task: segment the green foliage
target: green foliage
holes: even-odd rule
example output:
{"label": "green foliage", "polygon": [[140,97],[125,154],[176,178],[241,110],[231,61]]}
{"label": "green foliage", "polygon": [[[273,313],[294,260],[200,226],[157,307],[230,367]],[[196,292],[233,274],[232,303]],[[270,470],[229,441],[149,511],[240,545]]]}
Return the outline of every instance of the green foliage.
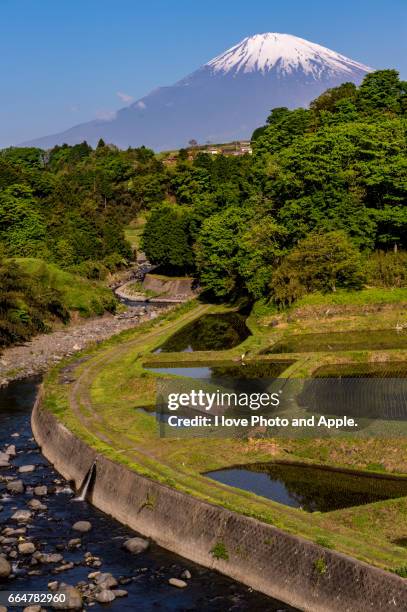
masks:
{"label": "green foliage", "polygon": [[45,221],[33,196],[32,190],[28,187],[16,184],[5,188],[4,190],[0,191],[0,240],[11,255],[23,255],[28,256],[33,255],[45,250],[44,240],[45,242],[46,228]]}
{"label": "green foliage", "polygon": [[146,223],[142,239],[142,247],[148,258],[151,263],[161,265],[164,270],[169,269],[176,273],[186,272],[192,269],[194,264],[193,255],[189,231],[189,223],[190,219],[188,209],[165,203],[153,209]]}
{"label": "green foliage", "polygon": [[196,261],[201,280],[205,288],[214,293],[216,297],[227,298],[237,293],[244,288],[244,284],[241,269],[240,239],[246,228],[247,213],[236,207],[230,207],[208,218],[203,224],[196,246]]}
{"label": "green foliage", "polygon": [[37,275],[30,275],[14,261],[0,257],[0,347],[26,340],[36,333],[48,330],[47,321],[53,318],[57,318],[65,322],[69,319],[69,313],[63,301],[62,294],[45,272],[43,268],[39,268]]}
{"label": "green foliage", "polygon": [[396,574],[402,578],[407,578],[407,565],[403,565],[396,568],[389,570]]}
{"label": "green foliage", "polygon": [[211,551],[212,556],[216,559],[219,560],[223,560],[228,561],[229,559],[229,555],[225,545],[222,541],[218,541]]}
{"label": "green foliage", "polygon": [[359,87],[349,82],[325,91],[306,109],[274,108],[263,125],[253,132],[253,156],[213,156],[198,151],[179,150],[177,158],[159,155],[144,147],[122,151],[100,140],[95,151],[85,142],[73,146],[61,145],[47,152],[34,148],[11,148],[0,151],[0,244],[8,256],[36,256],[95,281],[127,265],[134,255],[123,231],[133,219],[147,217],[141,245],[151,262],[161,266],[167,274],[195,273],[201,286],[220,299],[231,299],[241,294],[282,306],[313,292],[335,291],[336,287],[359,288],[365,276],[368,283],[397,288],[405,285],[405,257],[389,251],[407,249],[407,86],[395,70],[382,70],[368,74]]}
{"label": "green foliage", "polygon": [[335,292],[337,287],[356,288],[361,288],[363,282],[362,261],[359,252],[352,244],[345,233],[341,231],[336,231],[323,234],[313,234],[299,242],[273,274],[270,290],[274,301],[280,305],[288,305],[303,295],[314,291]]}
{"label": "green foliage", "polygon": [[383,287],[407,287],[407,251],[387,252],[379,251],[372,254],[369,258],[366,265],[367,273],[367,283],[373,285]]}
{"label": "green foliage", "polygon": [[334,547],[328,538],[327,538],[323,536],[320,536],[315,539],[316,544],[317,544],[325,548],[331,549],[334,548]]}
{"label": "green foliage", "polygon": [[42,292],[48,287],[53,287],[58,291],[65,308],[68,312],[77,311],[82,316],[86,317],[103,314],[106,311],[111,312],[115,312],[117,302],[111,290],[102,285],[98,280],[88,280],[78,275],[58,267],[54,264],[46,263],[39,259],[31,258],[17,258],[16,261],[19,267],[25,274],[34,279],[38,280]]}
{"label": "green foliage", "polygon": [[326,561],[322,558],[318,558],[314,563],[314,567],[316,571],[319,575],[324,575],[327,571],[327,566]]}

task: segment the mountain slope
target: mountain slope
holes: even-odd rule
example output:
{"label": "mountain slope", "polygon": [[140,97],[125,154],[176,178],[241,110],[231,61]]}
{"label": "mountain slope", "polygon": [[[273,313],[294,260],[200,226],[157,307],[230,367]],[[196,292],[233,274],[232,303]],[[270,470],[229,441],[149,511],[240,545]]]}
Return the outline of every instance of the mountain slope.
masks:
{"label": "mountain slope", "polygon": [[370,68],[324,47],[288,34],[266,33],[246,38],[238,44],[216,57],[193,73],[172,86],[159,88],[129,106],[118,111],[113,119],[105,120],[96,120],[76,126],[64,132],[34,140],[27,144],[48,148],[61,143],[75,144],[84,140],[94,146],[100,138],[121,147],[145,145],[157,150],[175,149],[186,145],[191,138],[201,142],[222,142],[250,137],[254,129],[263,123],[271,108],[279,106],[295,107],[304,106],[329,87],[334,87],[346,81],[359,83]]}

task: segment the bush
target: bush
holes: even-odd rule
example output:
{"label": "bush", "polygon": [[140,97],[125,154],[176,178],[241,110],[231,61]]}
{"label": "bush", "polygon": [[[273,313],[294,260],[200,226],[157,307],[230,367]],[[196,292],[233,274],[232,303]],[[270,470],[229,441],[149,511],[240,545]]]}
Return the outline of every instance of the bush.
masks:
{"label": "bush", "polygon": [[105,279],[109,271],[107,267],[101,262],[89,260],[70,267],[70,271],[74,273],[89,279],[96,280],[101,280]]}
{"label": "bush", "polygon": [[30,275],[13,260],[0,259],[0,346],[5,346],[30,339],[34,334],[48,330],[47,320],[54,318],[58,318],[64,322],[69,321],[69,313],[64,304],[62,294],[55,286],[53,277],[46,274],[46,270],[41,268],[37,274]]}
{"label": "bush", "polygon": [[366,264],[367,274],[367,283],[374,286],[401,288],[407,286],[407,252],[403,251],[395,252],[389,252],[377,251],[370,256]]}
{"label": "bush", "polygon": [[318,233],[312,234],[298,243],[272,275],[271,292],[274,301],[281,306],[288,305],[308,293],[319,291],[324,293],[335,292],[338,287],[353,289],[362,289],[364,277],[362,269],[362,261],[360,253],[353,245],[344,231],[334,231],[322,234]]}

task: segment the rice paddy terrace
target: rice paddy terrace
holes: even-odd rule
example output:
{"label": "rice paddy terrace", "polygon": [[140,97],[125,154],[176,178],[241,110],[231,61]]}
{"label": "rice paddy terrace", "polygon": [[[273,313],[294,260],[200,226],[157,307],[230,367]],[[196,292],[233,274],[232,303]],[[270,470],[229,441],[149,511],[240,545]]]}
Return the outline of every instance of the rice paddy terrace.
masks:
{"label": "rice paddy terrace", "polygon": [[159,423],[155,417],[157,381],[175,376],[203,379],[214,385],[227,378],[230,385],[275,378],[288,380],[363,379],[407,382],[407,294],[406,290],[397,300],[382,298],[377,305],[369,294],[365,303],[331,308],[301,307],[287,314],[274,313],[242,315],[222,307],[193,301],[156,320],[114,338],[60,365],[49,374],[44,383],[44,406],[55,414],[72,431],[100,453],[160,482],[196,497],[258,519],[327,547],[332,548],[377,566],[402,573],[407,564],[407,435],[400,435],[405,425],[401,418],[388,419],[391,424],[386,436],[356,437],[347,431],[339,437],[271,437],[267,431],[253,432],[242,438],[159,437]]}

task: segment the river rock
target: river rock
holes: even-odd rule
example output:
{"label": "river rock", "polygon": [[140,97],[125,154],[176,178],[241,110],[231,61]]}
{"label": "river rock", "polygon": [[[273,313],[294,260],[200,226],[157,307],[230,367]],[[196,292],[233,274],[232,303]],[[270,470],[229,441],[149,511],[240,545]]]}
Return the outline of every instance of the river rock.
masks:
{"label": "river rock", "polygon": [[54,572],[59,573],[72,569],[74,567],[74,563],[72,562],[67,562],[62,565],[55,568],[54,571]]}
{"label": "river rock", "polygon": [[20,474],[21,473],[30,473],[34,471],[35,471],[35,465],[22,465],[24,466],[20,466],[18,470]]}
{"label": "river rock", "polygon": [[12,569],[10,564],[7,560],[2,557],[0,557],[0,578],[8,578],[11,573]]}
{"label": "river rock", "polygon": [[16,455],[16,449],[15,445],[10,445],[5,449],[5,453],[12,457],[15,457]]}
{"label": "river rock", "polygon": [[9,465],[9,461],[10,457],[8,453],[4,452],[0,452],[0,467],[8,467]]}
{"label": "river rock", "polygon": [[36,605],[33,606],[29,606],[23,609],[23,612],[41,612],[42,608],[40,607],[42,606]]}
{"label": "river rock", "polygon": [[95,598],[99,603],[109,603],[115,600],[115,594],[111,591],[107,589],[102,589],[100,592],[96,593]]}
{"label": "river rock", "polygon": [[7,612],[7,608],[3,606],[0,606],[0,612]]}
{"label": "river rock", "polygon": [[149,547],[149,541],[143,538],[138,537],[134,537],[124,542],[123,547],[131,553],[134,554],[139,554],[146,551]]}
{"label": "river rock", "polygon": [[168,581],[169,584],[178,588],[183,588],[187,587],[187,583],[183,580],[175,578],[170,578]]}
{"label": "river rock", "polygon": [[11,435],[12,438],[16,438],[20,437],[20,434],[16,432]]}
{"label": "river rock", "polygon": [[48,564],[55,563],[59,563],[63,561],[63,557],[61,554],[57,553],[40,553],[37,558],[40,563]]}
{"label": "river rock", "polygon": [[43,485],[39,485],[41,486],[36,486],[34,489],[34,494],[38,496],[45,496],[49,493],[48,492],[47,486]]}
{"label": "river rock", "polygon": [[70,585],[62,583],[56,592],[60,594],[65,594],[66,598],[66,602],[55,602],[52,604],[52,608],[62,610],[81,610],[83,605],[82,597],[78,589]]}
{"label": "river rock", "polygon": [[56,591],[58,588],[59,583],[56,581],[52,581],[48,583],[48,589],[51,591]]}
{"label": "river rock", "polygon": [[29,510],[17,510],[11,517],[12,520],[15,520],[19,522],[27,522],[31,520],[32,514]]}
{"label": "river rock", "polygon": [[101,575],[101,572],[99,571],[95,571],[97,572],[92,572],[88,574],[88,579],[93,580],[97,578],[97,577]]}
{"label": "river rock", "polygon": [[99,586],[103,589],[108,589],[118,585],[117,581],[111,573],[98,573],[100,574],[96,576],[95,581],[98,586]]}
{"label": "river rock", "polygon": [[35,499],[31,499],[27,504],[32,510],[40,510],[44,511],[47,510],[47,506],[46,505],[41,503],[39,500]]}
{"label": "river rock", "polygon": [[25,555],[33,554],[34,553],[36,549],[35,545],[31,542],[23,542],[18,545],[18,550],[20,554]]}
{"label": "river rock", "polygon": [[8,492],[13,493],[19,494],[24,492],[24,484],[22,480],[17,480],[13,481],[10,481],[7,485],[6,487]]}
{"label": "river rock", "polygon": [[129,594],[128,593],[126,590],[122,589],[116,589],[118,590],[114,590],[115,597],[118,598],[125,597]]}
{"label": "river rock", "polygon": [[68,549],[72,550],[73,549],[80,547],[82,542],[80,538],[74,538],[68,541]]}
{"label": "river rock", "polygon": [[186,569],[186,570],[183,571],[181,575],[181,578],[188,580],[192,578],[190,571]]}
{"label": "river rock", "polygon": [[72,527],[73,530],[78,532],[85,533],[89,532],[92,528],[92,524],[88,521],[77,521]]}

